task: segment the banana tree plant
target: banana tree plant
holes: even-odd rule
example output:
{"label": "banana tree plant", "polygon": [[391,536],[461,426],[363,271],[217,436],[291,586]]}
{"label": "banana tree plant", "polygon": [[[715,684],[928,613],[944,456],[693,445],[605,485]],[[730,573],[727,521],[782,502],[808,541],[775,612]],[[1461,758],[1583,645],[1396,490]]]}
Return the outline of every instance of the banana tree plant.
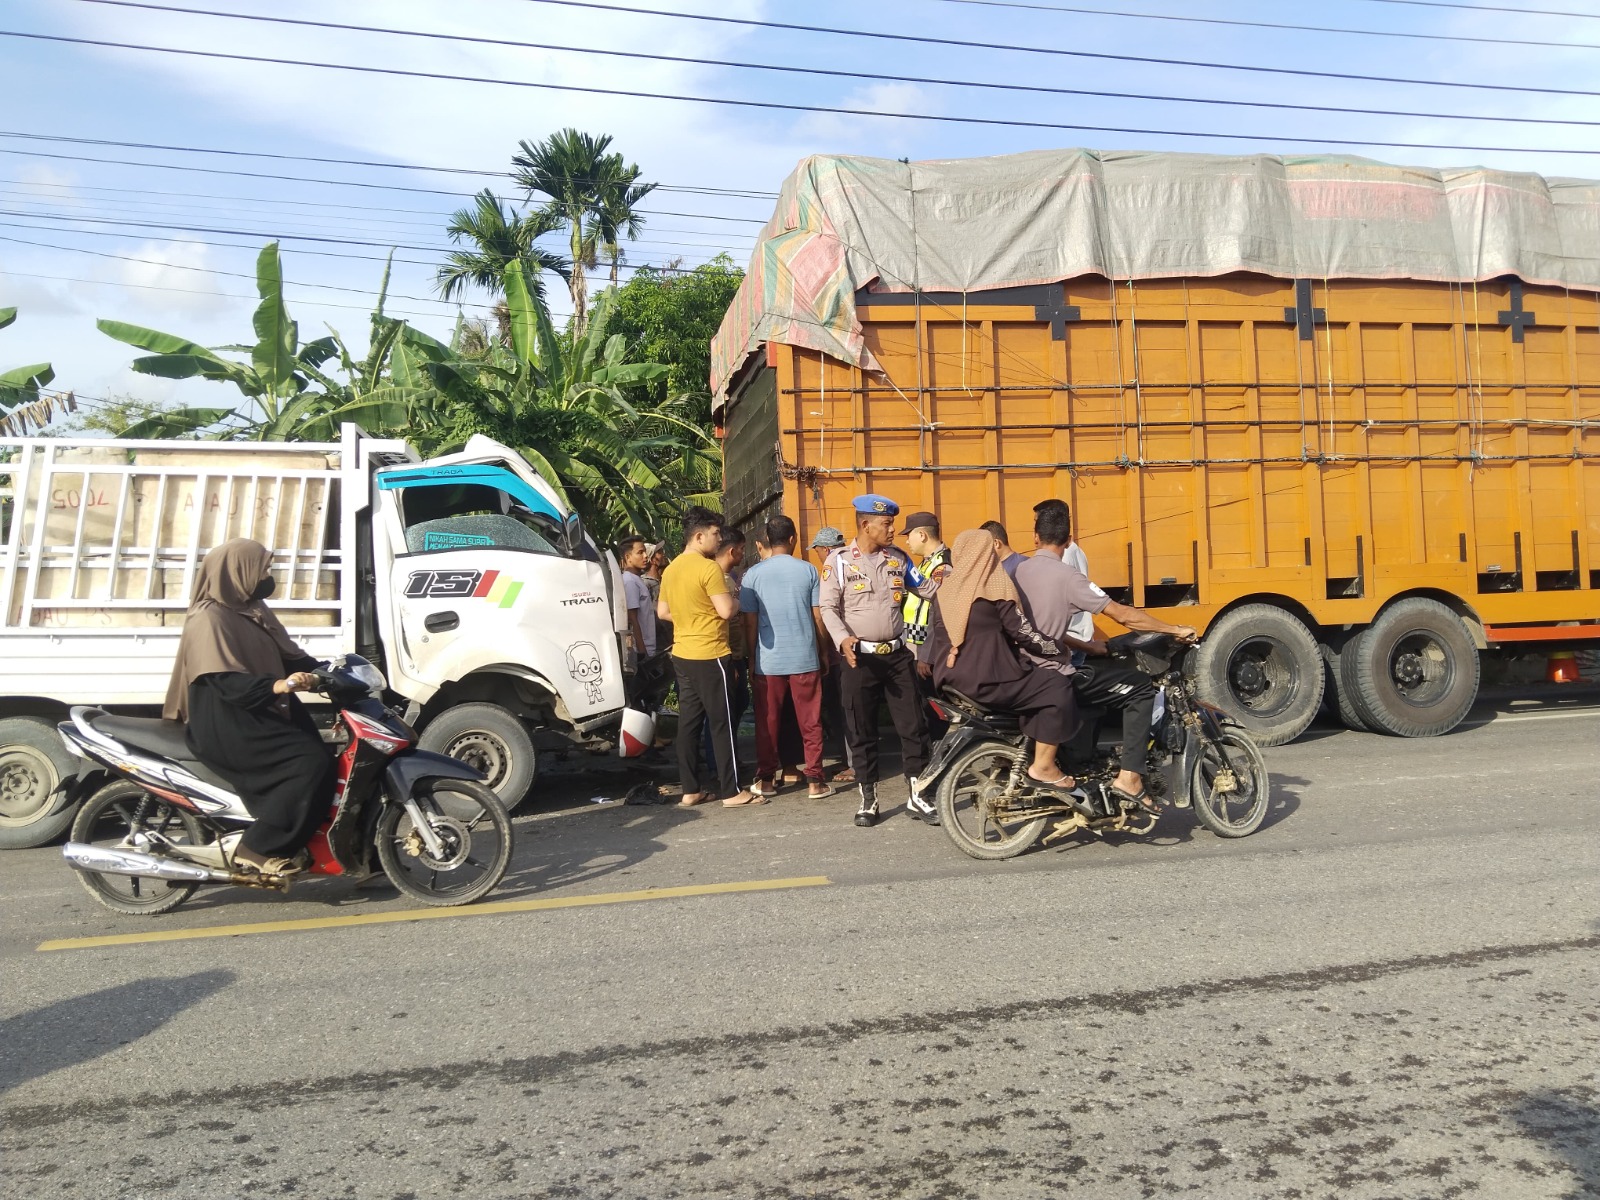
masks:
{"label": "banana tree plant", "polygon": [[[71,395],[43,395],[42,390],[56,378],[50,363],[36,363],[0,372],[0,436],[18,436],[36,431],[46,425],[58,411],[63,411],[72,404]],[[14,307],[0,309],[0,328],[6,328],[15,322],[18,310]]]}
{"label": "banana tree plant", "polygon": [[451,433],[437,449],[451,449],[475,432],[484,432],[521,451],[584,518],[586,526],[602,540],[632,530],[655,534],[676,519],[685,503],[706,501],[717,480],[718,462],[710,436],[682,416],[674,399],[651,411],[638,409],[627,399],[626,388],[661,380],[668,370],[664,365],[629,361],[625,337],[606,332],[615,311],[615,293],[608,289],[597,297],[586,326],[570,346],[555,332],[546,308],[539,303],[518,261],[505,268],[504,287],[509,315],[510,350],[495,348],[482,360],[433,359],[422,366],[452,411]]}

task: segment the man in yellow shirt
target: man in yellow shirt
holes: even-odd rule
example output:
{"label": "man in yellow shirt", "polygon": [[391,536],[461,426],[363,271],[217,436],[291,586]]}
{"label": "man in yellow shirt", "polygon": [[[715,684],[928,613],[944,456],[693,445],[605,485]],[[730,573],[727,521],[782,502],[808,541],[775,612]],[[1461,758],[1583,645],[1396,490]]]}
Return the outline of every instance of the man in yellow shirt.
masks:
{"label": "man in yellow shirt", "polygon": [[[684,526],[685,550],[663,571],[657,617],[674,624],[672,659],[676,673],[679,703],[679,723],[676,741],[683,795],[680,804],[689,807],[720,796],[725,807],[738,807],[766,803],[766,799],[742,788],[738,779],[731,695],[734,675],[728,635],[729,621],[737,615],[738,603],[716,558],[723,541],[723,518],[718,514],[697,506],[689,511]],[[702,726],[709,726],[715,762],[706,764],[701,745]]]}

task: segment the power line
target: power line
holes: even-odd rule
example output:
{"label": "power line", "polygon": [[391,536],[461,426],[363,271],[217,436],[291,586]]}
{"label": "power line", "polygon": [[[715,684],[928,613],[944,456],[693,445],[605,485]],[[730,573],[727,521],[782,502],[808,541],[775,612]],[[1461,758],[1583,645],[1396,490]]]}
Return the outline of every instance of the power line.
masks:
{"label": "power line", "polygon": [[933,0],[940,3],[1078,15],[1098,16],[1301,32],[1309,32],[1422,40],[1549,48],[1600,49],[1600,43],[1526,40],[1406,31],[1317,26],[1263,21],[1079,7],[1044,3],[1030,3],[1023,0]]}
{"label": "power line", "polygon": [[[256,179],[278,182],[306,183],[468,199],[473,199],[476,193],[353,180],[342,180],[170,163],[105,158],[12,148],[0,146],[0,153],[60,161],[82,162]],[[659,210],[640,210],[647,214],[732,223],[764,225],[767,219]],[[70,143],[102,144],[100,139],[71,138],[58,135],[38,135],[0,130],[0,137],[33,138]],[[221,153],[208,148],[176,148],[196,153]],[[109,143],[117,145],[137,145],[133,143]]]}
{"label": "power line", "polygon": [[[0,227],[21,229],[47,233],[69,233],[74,235],[119,238],[134,236],[120,231],[71,228],[63,228],[59,223],[48,225],[25,224],[16,221],[0,220]],[[293,247],[291,252],[300,255],[381,263],[389,260],[387,256]],[[257,239],[249,243],[209,241],[201,238],[187,237],[182,239],[185,243],[231,250],[258,251],[265,234],[240,234]],[[620,263],[620,269],[633,271],[648,269],[660,272],[690,274],[695,268],[677,268],[664,263],[651,262],[631,263]],[[395,257],[391,260],[397,264],[422,267],[435,271],[441,263]],[[176,227],[150,224],[150,228],[171,229]],[[66,220],[83,220],[70,217]]]}
{"label": "power line", "polygon": [[[78,0],[85,3],[178,14],[330,30],[369,33],[432,40],[737,69],[880,82],[900,82],[935,86],[1063,96],[1142,100],[1157,102],[1444,120],[1464,120],[1519,124],[1600,126],[1600,121],[1545,117],[1427,112],[1412,110],[1292,103],[1280,101],[1199,97],[1151,93],[1098,90],[991,81],[903,75],[585,47],[478,36],[174,6],[139,0]],[[1006,4],[1004,0],[943,0],[950,3]],[[1203,20],[1180,16],[1174,20]],[[1221,22],[1228,24],[1257,24],[1250,22]],[[1096,10],[1062,9],[1071,12]]]}
{"label": "power line", "polygon": [[1557,10],[1530,9],[1502,6],[1444,2],[1446,0],[1365,0],[1365,2],[1461,10],[1472,12],[1495,12],[1522,15],[1538,15],[1595,19],[1600,19],[1600,14]]}
{"label": "power line", "polygon": [[521,0],[521,2],[708,22],[891,41],[1120,62],[1359,81],[1480,90],[1587,96],[1600,95],[1591,91],[1543,88],[1453,80],[1431,80],[1368,75],[1246,64],[1232,64],[1198,60],[1170,59],[1039,46],[984,42],[919,35],[820,26],[597,3],[592,0]]}
{"label": "power line", "polygon": [[[33,140],[187,153],[195,153],[361,167],[460,175],[514,178],[514,173],[503,171],[292,154],[231,148],[199,147],[53,135],[19,131],[0,131],[0,136]],[[702,186],[657,184],[655,189],[662,191],[764,199],[776,197],[778,193],[743,189],[725,189]],[[0,31],[8,36],[120,47],[120,43],[98,42],[53,35]],[[233,56],[202,51],[185,51],[154,47],[133,46],[124,48],[143,49],[221,57]]]}
{"label": "power line", "polygon": [[[223,199],[235,204],[244,203],[272,206],[289,205],[320,207],[364,213],[405,213],[434,217],[433,222],[392,221],[368,217],[379,224],[405,225],[417,228],[438,229],[445,214],[439,211],[343,204],[275,198],[233,196],[213,194],[158,191],[141,188],[122,188],[0,178],[0,185],[15,185],[16,191],[0,186],[0,193],[43,202],[53,201],[79,203],[77,196],[56,197],[38,194],[37,189],[50,188],[68,192],[91,192],[134,197],[160,196],[182,199]],[[167,212],[185,208],[205,212],[238,212],[238,208],[181,204],[172,206],[146,204],[152,211]],[[629,245],[703,245],[715,248],[748,249],[748,242],[733,247],[722,243],[685,243],[657,242],[647,238],[630,240]],[[675,233],[699,236],[716,236],[717,231],[652,225],[648,226],[651,233]],[[741,235],[734,233],[727,236],[753,238],[755,234]],[[287,218],[300,219],[301,214],[286,213]],[[324,215],[313,213],[303,215],[312,218]],[[133,203],[138,201],[117,201],[122,204]],[[329,219],[338,219],[335,213]]]}
{"label": "power line", "polygon": [[[230,61],[344,71],[367,74],[644,99],[665,100],[780,111],[806,112],[971,125],[1170,137],[1318,145],[1481,152],[1600,155],[1600,148],[1580,148],[1472,145],[1347,138],[1321,138],[1287,135],[1125,127],[920,113],[910,113],[721,97],[709,97],[484,77],[232,53],[0,30],[0,37],[8,37]],[[1558,92],[1562,94],[1596,95],[1600,93],[1471,84],[1447,86],[1493,87],[1499,90]],[[607,8],[580,0],[527,0],[531,2]],[[1253,67],[1244,69],[1294,74],[1329,74]],[[1349,79],[1377,79],[1369,76],[1337,75]]]}
{"label": "power line", "polygon": [[[255,281],[256,275],[216,268],[195,266],[90,249],[29,240],[0,234],[0,241],[38,248],[89,255],[95,257],[212,275],[244,279]],[[389,296],[397,299],[449,306],[461,305],[479,308],[493,309],[494,305],[471,301],[451,300],[390,292]],[[377,295],[373,289],[299,281],[295,281],[285,286],[312,288],[364,295]]]}

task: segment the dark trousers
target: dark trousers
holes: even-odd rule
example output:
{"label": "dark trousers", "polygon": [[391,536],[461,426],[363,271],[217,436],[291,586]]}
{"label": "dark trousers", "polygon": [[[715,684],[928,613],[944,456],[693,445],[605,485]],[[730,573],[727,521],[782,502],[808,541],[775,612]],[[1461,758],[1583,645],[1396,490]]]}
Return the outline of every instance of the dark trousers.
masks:
{"label": "dark trousers", "polygon": [[[748,662],[741,659],[731,658],[726,660],[728,667],[728,695],[735,756],[737,753],[737,733],[750,702],[750,683]],[[707,763],[718,761],[711,735],[712,723],[708,718],[701,740],[702,756]]]}
{"label": "dark trousers", "polygon": [[832,754],[836,749],[844,754],[847,766],[852,766],[847,716],[842,700],[840,679],[843,668],[843,659],[836,656],[823,672],[822,687],[822,716],[825,751]]}
{"label": "dark trousers", "polygon": [[1093,659],[1077,670],[1071,678],[1079,699],[1084,704],[1102,708],[1120,709],[1122,713],[1122,750],[1120,766],[1125,770],[1143,775],[1147,765],[1149,739],[1156,693],[1154,684],[1150,677],[1129,665],[1104,659]]}
{"label": "dark trousers", "polygon": [[822,782],[821,677],[820,670],[797,674],[768,676],[757,672],[753,677],[756,710],[757,778],[772,779],[784,764],[791,764],[796,760],[781,758],[785,715],[792,710],[803,743],[804,771],[807,780]]}
{"label": "dark trousers", "polygon": [[[740,792],[734,748],[734,724],[730,694],[733,677],[731,656],[706,661],[672,656],[678,686],[679,724],[676,742],[681,784],[685,793],[714,793],[725,799]],[[707,764],[702,747],[702,730],[708,730],[713,749],[712,761]]]}
{"label": "dark trousers", "polygon": [[878,705],[886,702],[902,746],[902,769],[907,778],[916,776],[927,765],[931,753],[914,655],[905,648],[886,655],[856,654],[856,666],[841,665],[841,697],[846,714],[850,759],[859,783],[878,783]]}

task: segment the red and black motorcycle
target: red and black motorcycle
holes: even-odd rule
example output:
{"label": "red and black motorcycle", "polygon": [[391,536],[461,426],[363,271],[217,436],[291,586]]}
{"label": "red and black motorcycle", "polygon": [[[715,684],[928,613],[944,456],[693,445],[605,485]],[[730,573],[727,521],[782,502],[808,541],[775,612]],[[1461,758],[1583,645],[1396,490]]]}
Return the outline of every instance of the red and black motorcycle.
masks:
{"label": "red and black motorcycle", "polygon": [[[378,669],[359,655],[347,655],[314,672],[319,688],[340,710],[334,726],[339,748],[334,806],[310,844],[310,875],[369,877],[381,871],[403,894],[428,905],[451,906],[474,902],[496,887],[504,875],[512,853],[512,828],[505,808],[478,771],[452,758],[416,749],[417,734],[381,701],[386,682]],[[252,819],[230,784],[194,758],[181,722],[114,715],[79,705],[57,729],[71,752],[108,768],[117,778],[90,797],[76,818],[64,856],[96,901],[125,914],[152,915],[172,911],[204,884],[220,884],[287,890],[288,879],[236,871],[233,854]]]}

